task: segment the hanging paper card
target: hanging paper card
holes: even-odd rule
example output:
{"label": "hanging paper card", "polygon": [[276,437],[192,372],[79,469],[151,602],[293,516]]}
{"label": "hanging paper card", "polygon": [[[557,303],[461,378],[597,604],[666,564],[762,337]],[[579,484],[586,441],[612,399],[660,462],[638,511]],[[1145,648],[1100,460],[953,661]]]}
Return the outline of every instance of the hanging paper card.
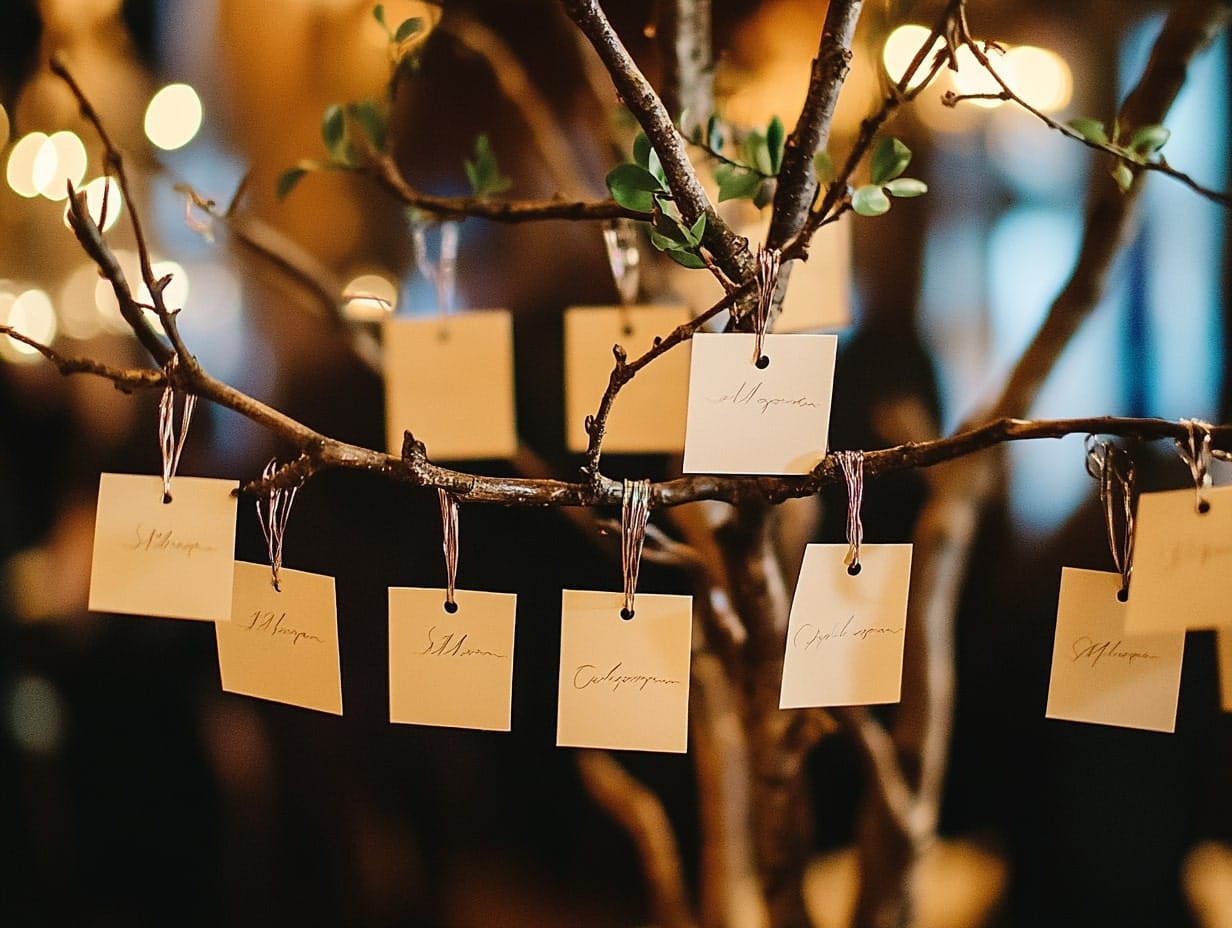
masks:
{"label": "hanging paper card", "polygon": [[446,317],[388,318],[383,326],[386,403],[387,445],[390,454],[401,454],[404,430],[424,442],[433,461],[512,457],[517,447],[514,398],[512,323],[510,313],[501,309],[460,313]]}
{"label": "hanging paper card", "polygon": [[1216,630],[1216,647],[1221,697],[1221,707],[1223,711],[1228,712],[1232,711],[1232,628],[1226,627]]}
{"label": "hanging paper card", "polygon": [[237,501],[233,494],[238,482],[211,478],[175,477],[170,502],[163,503],[163,479],[155,475],[101,474],[94,536],[88,609],[95,611],[211,621],[224,620],[230,616]]}
{"label": "hanging paper card", "polygon": [[745,474],[801,474],[809,472],[826,454],[837,340],[833,335],[766,335],[762,357],[770,360],[760,368],[753,360],[755,335],[740,333],[694,335],[691,364],[683,470],[688,473]]}
{"label": "hanging paper card", "polygon": [[[587,307],[567,309],[564,322],[566,438],[570,451],[585,452],[590,438],[585,429],[585,419],[596,412],[614,366],[613,345],[621,344],[630,360],[639,357],[652,347],[655,338],[668,335],[674,328],[689,321],[689,312],[685,308],[633,306],[629,307]],[[689,342],[684,342],[654,360],[621,388],[609,415],[602,447],[608,453],[679,453],[683,447],[689,371]]]}
{"label": "hanging paper card", "polygon": [[562,596],[562,630],[559,687],[557,745],[566,746],[684,753],[687,749],[687,727],[692,613],[691,596],[637,594],[633,619],[622,619],[623,594],[564,590]]}
{"label": "hanging paper card", "polygon": [[900,696],[912,547],[908,544],[865,544],[860,547],[860,573],[851,576],[844,558],[849,546],[836,544],[809,544],[806,550],[790,612],[779,708],[885,704],[899,702]]}
{"label": "hanging paper card", "polygon": [[1193,489],[1143,494],[1138,498],[1132,580],[1125,624],[1126,630],[1138,633],[1184,629],[1206,629],[1232,625],[1232,486],[1204,490],[1203,497],[1209,505],[1208,512],[1198,513]]}
{"label": "hanging paper card", "polygon": [[446,591],[442,589],[390,588],[389,597],[390,722],[502,731],[510,731],[516,595],[455,590],[456,613],[445,610]]}
{"label": "hanging paper card", "polygon": [[[1046,714],[1050,718],[1167,732],[1174,731],[1185,636],[1183,629],[1147,634],[1127,634],[1125,627],[1128,606],[1117,598],[1122,586],[1120,574],[1063,567]],[[1137,595],[1135,579],[1130,599]]]}
{"label": "hanging paper card", "polygon": [[231,622],[217,622],[216,631],[222,690],[324,712],[342,715],[342,704],[339,649],[334,578],[281,567],[279,574],[279,591],[273,587],[270,566],[236,561]]}

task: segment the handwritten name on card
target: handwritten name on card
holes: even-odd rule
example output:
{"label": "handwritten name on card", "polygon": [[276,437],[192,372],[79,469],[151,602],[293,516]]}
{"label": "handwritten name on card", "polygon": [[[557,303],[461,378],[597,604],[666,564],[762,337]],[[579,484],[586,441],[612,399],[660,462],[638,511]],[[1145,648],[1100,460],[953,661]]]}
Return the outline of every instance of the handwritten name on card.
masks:
{"label": "handwritten name on card", "polygon": [[687,720],[691,650],[692,597],[654,594],[637,594],[633,619],[622,619],[623,594],[564,590],[562,594],[562,632],[558,694],[557,745],[566,746],[684,753],[687,749]]}
{"label": "handwritten name on card", "polygon": [[389,669],[391,722],[500,731],[510,731],[516,595],[459,590],[455,592],[456,613],[444,609],[446,594],[444,589],[394,588],[389,589]]}
{"label": "handwritten name on card", "polygon": [[809,544],[806,550],[789,616],[780,699],[780,708],[881,704],[899,702],[912,548],[909,544],[866,544],[861,547],[859,575],[850,575],[844,559],[848,546],[833,544]]}
{"label": "handwritten name on card", "polygon": [[1196,511],[1193,489],[1140,494],[1136,514],[1134,567],[1124,627],[1136,633],[1214,628],[1232,625],[1232,487],[1216,487],[1203,492],[1210,509],[1204,513]]}
{"label": "handwritten name on card", "polygon": [[510,313],[501,309],[460,313],[446,317],[387,318],[382,327],[386,396],[387,449],[392,455],[401,453],[404,431],[409,430],[425,445],[432,460],[460,460],[513,457],[517,447],[514,389],[512,323]]}
{"label": "handwritten name on card", "polygon": [[338,715],[342,714],[341,678],[334,579],[326,576],[283,568],[279,571],[280,590],[274,590],[270,566],[236,561],[231,621],[215,624],[222,690]]}
{"label": "handwritten name on card", "polygon": [[[651,348],[656,337],[663,337],[691,318],[687,308],[636,306],[628,307],[579,307],[566,310],[564,321],[566,432],[569,451],[585,452],[590,438],[585,428],[586,417],[594,414],[606,389],[614,366],[613,345],[622,345],[630,359],[638,357]],[[622,387],[610,411],[603,443],[605,453],[679,453],[683,448],[688,389],[690,345],[685,341],[653,361]]]}
{"label": "handwritten name on card", "polygon": [[826,453],[837,339],[831,335],[767,335],[762,348],[769,363],[760,368],[753,362],[754,335],[737,333],[694,335],[692,350],[683,470],[690,473],[804,474],[811,470]]}
{"label": "handwritten name on card", "polygon": [[172,501],[163,503],[163,480],[158,476],[103,473],[100,478],[93,547],[88,608],[95,611],[210,621],[224,620],[230,615],[237,501],[233,494],[238,482],[208,478],[176,477],[172,485]]}
{"label": "handwritten name on card", "polygon": [[[1183,628],[1164,633],[1129,634],[1124,626],[1129,606],[1118,599],[1122,578],[1116,573],[1064,568],[1062,572],[1046,716],[1050,718],[1166,732],[1174,731],[1185,636]],[[1136,595],[1136,579],[1129,598]]]}

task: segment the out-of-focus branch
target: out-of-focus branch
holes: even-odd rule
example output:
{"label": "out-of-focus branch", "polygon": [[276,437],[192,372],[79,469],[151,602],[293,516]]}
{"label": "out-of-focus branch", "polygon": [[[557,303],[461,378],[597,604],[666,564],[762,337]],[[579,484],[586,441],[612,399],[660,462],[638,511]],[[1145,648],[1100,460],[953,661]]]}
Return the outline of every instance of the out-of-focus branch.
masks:
{"label": "out-of-focus branch", "polygon": [[683,136],[690,137],[695,126],[702,125],[714,109],[713,80],[714,65],[711,14],[711,0],[661,0],[658,4],[657,38],[663,51],[664,69],[662,97],[666,110],[676,118]]}
{"label": "out-of-focus branch", "polygon": [[25,335],[8,325],[0,325],[0,336],[7,336],[32,348],[46,358],[65,376],[84,373],[101,377],[112,382],[120,392],[130,393],[135,390],[162,387],[167,382],[162,370],[135,368],[119,368],[88,358],[67,358],[46,345]]}

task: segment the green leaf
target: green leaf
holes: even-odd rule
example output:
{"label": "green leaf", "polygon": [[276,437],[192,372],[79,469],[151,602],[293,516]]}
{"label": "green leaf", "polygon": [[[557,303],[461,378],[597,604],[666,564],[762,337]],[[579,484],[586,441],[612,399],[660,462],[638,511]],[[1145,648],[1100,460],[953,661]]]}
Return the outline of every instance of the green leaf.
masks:
{"label": "green leaf", "polygon": [[714,176],[718,186],[719,201],[722,202],[733,199],[750,198],[756,193],[762,179],[758,174],[745,168],[727,164],[721,164],[715,169]]}
{"label": "green leaf", "polygon": [[716,152],[721,152],[724,142],[722,127],[722,123],[717,113],[713,113],[709,118],[707,126],[707,138],[709,147]]}
{"label": "green leaf", "polygon": [[672,260],[686,268],[694,269],[698,269],[706,267],[704,260],[694,252],[677,249],[668,249],[664,251]]}
{"label": "green leaf", "polygon": [[775,114],[767,127],[766,136],[767,147],[770,160],[771,170],[766,173],[777,174],[781,166],[785,140],[785,131],[781,119]]}
{"label": "green leaf", "polygon": [[665,172],[658,154],[652,147],[649,153],[648,158],[647,170],[660,181],[660,185],[665,189],[667,188]]}
{"label": "green leaf", "polygon": [[887,137],[882,140],[873,151],[870,166],[870,179],[872,184],[879,187],[902,174],[910,162],[912,154],[909,148],[897,138]]}
{"label": "green leaf", "polygon": [[776,191],[777,183],[774,178],[767,178],[762,180],[753,196],[753,203],[756,208],[762,209],[772,202]]}
{"label": "green leaf", "polygon": [[1067,124],[1071,129],[1084,139],[1092,143],[1103,145],[1108,143],[1109,139],[1103,122],[1092,118],[1084,117],[1078,117],[1070,120]]}
{"label": "green leaf", "polygon": [[512,181],[501,173],[486,133],[481,133],[476,139],[473,160],[467,159],[464,165],[474,196],[481,197],[503,192],[511,187]]}
{"label": "green leaf", "polygon": [[1134,173],[1124,161],[1119,161],[1111,173],[1118,186],[1122,192],[1127,192],[1132,184],[1134,179]]}
{"label": "green leaf", "polygon": [[286,170],[278,176],[276,186],[276,193],[279,200],[285,200],[302,178],[308,173],[308,169],[298,166]]}
{"label": "green leaf", "polygon": [[926,183],[916,178],[898,177],[882,185],[885,192],[894,197],[905,198],[913,198],[923,196],[928,190]]}
{"label": "green leaf", "polygon": [[814,156],[813,165],[818,182],[823,186],[827,186],[835,180],[836,172],[832,159],[825,150],[819,152]]}
{"label": "green leaf", "polygon": [[880,186],[873,184],[858,187],[852,197],[852,208],[859,215],[872,217],[881,215],[887,212],[891,206],[891,202],[889,198]]}
{"label": "green leaf", "polygon": [[704,234],[706,226],[707,214],[702,211],[692,226],[687,230],[688,240],[692,245],[697,246],[701,244]]}
{"label": "green leaf", "polygon": [[372,100],[364,100],[354,105],[351,111],[372,148],[377,152],[381,152],[385,150],[387,139],[387,131],[385,115],[381,108]]}
{"label": "green leaf", "polygon": [[335,104],[327,108],[324,115],[321,128],[322,136],[327,152],[336,160],[347,161],[345,113],[342,106]]}
{"label": "green leaf", "polygon": [[379,3],[374,6],[372,13],[375,20],[388,31],[387,22],[386,24],[384,4]]}
{"label": "green leaf", "polygon": [[633,157],[634,163],[643,168],[649,169],[649,160],[652,149],[648,139],[644,132],[639,131],[634,139],[633,146]]}
{"label": "green leaf", "polygon": [[412,17],[402,22],[398,27],[394,35],[394,41],[398,43],[404,42],[421,31],[422,31],[424,22],[422,17]]}
{"label": "green leaf", "polygon": [[742,146],[742,159],[745,164],[765,175],[773,174],[773,167],[766,137],[756,130],[752,130],[745,136]]}
{"label": "green leaf", "polygon": [[681,224],[672,216],[663,211],[655,216],[651,231],[651,238],[661,250],[673,247],[687,249],[691,244],[689,234]]}
{"label": "green leaf", "polygon": [[1170,130],[1163,126],[1154,124],[1140,127],[1132,134],[1128,144],[1130,150],[1144,156],[1148,156],[1157,152],[1166,144],[1170,137]]}
{"label": "green leaf", "polygon": [[606,178],[607,187],[612,196],[618,203],[627,208],[649,213],[654,207],[655,193],[664,192],[659,180],[645,168],[636,164],[626,163],[617,166],[610,171]]}

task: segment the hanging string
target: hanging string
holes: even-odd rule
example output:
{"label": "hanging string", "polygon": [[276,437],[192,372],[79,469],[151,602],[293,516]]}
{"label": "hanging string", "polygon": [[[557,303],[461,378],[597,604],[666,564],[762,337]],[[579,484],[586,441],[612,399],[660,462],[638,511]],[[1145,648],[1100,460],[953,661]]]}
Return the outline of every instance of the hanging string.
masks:
{"label": "hanging string", "polygon": [[855,576],[861,572],[860,549],[863,537],[863,530],[861,516],[864,478],[863,467],[863,452],[859,450],[834,451],[846,484],[848,501],[846,532],[848,550],[844,558],[849,575]]}
{"label": "hanging string", "polygon": [[164,369],[165,385],[158,407],[158,432],[162,462],[163,492],[163,504],[172,502],[171,483],[177,470],[197,397],[191,393],[185,394],[178,438],[175,433],[174,414],[174,378],[178,363],[178,355],[172,354]]}
{"label": "hanging string", "polygon": [[[1121,576],[1122,584],[1117,598],[1123,602],[1128,599],[1128,591],[1132,573],[1135,538],[1135,522],[1133,504],[1135,473],[1129,453],[1109,442],[1088,436],[1086,440],[1086,466],[1088,473],[1098,481],[1100,502],[1104,512],[1106,535],[1114,563]],[[1125,533],[1119,542],[1117,531],[1118,515]]]}
{"label": "hanging string", "polygon": [[640,283],[640,250],[638,246],[638,230],[631,220],[617,218],[602,229],[609,264],[619,299],[619,305],[623,309],[636,302]]}
{"label": "hanging string", "polygon": [[1212,426],[1204,421],[1195,419],[1184,419],[1180,421],[1187,431],[1187,438],[1185,442],[1174,440],[1177,453],[1188,466],[1195,485],[1195,511],[1202,515],[1210,510],[1210,504],[1203,493],[1211,484],[1211,476],[1209,472],[1211,457]]}
{"label": "hanging string", "polygon": [[446,490],[438,488],[438,496],[442,521],[442,543],[446,572],[446,599],[444,605],[445,611],[452,614],[459,610],[455,600],[456,584],[456,577],[459,555],[459,508],[457,498]]}
{"label": "hanging string", "polygon": [[[422,219],[412,220],[411,227],[416,266],[425,279],[432,283],[436,291],[437,307],[442,323],[454,310],[456,287],[456,273],[459,232],[459,223],[455,221],[443,221],[439,223],[440,237],[438,257],[435,264],[429,260],[426,233],[428,223]],[[445,331],[442,327],[442,336]]]}
{"label": "hanging string", "polygon": [[769,366],[770,360],[764,353],[763,349],[770,309],[777,286],[781,255],[778,249],[767,249],[760,245],[757,254],[757,264],[758,298],[753,317],[755,340],[753,363],[762,370]]}
{"label": "hanging string", "polygon": [[[256,510],[260,526],[267,545],[267,552],[271,566],[272,582],[274,590],[281,593],[280,574],[283,557],[283,546],[289,514],[299,486],[296,485],[287,490],[271,486],[264,509],[260,497],[256,501]],[[271,481],[277,472],[277,459],[271,459],[264,468],[262,476],[265,481]]]}
{"label": "hanging string", "polygon": [[624,479],[623,486],[622,513],[621,518],[624,604],[620,616],[627,620],[634,618],[634,599],[649,514],[649,480],[636,481]]}

